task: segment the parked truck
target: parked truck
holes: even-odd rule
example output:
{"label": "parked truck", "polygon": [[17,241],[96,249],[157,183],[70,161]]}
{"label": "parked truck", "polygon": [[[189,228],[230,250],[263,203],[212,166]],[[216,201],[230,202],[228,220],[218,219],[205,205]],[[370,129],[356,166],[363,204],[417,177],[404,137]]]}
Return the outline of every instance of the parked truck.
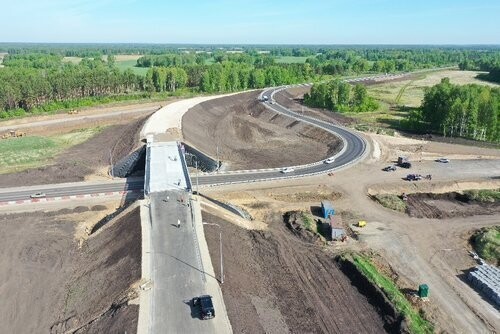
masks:
{"label": "parked truck", "polygon": [[408,158],[403,156],[399,156],[397,161],[397,165],[400,167],[409,169],[410,167],[411,169],[411,164]]}

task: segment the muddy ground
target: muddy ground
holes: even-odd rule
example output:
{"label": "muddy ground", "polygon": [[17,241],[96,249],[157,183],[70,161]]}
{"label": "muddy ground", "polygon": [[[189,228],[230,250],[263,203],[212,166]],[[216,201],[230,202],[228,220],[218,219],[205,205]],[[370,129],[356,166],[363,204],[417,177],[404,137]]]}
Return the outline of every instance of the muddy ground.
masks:
{"label": "muddy ground", "polygon": [[[134,150],[139,142],[139,133],[144,123],[147,118],[143,117],[123,124],[112,125],[107,127],[89,140],[81,144],[71,147],[66,151],[55,157],[54,162],[42,167],[29,169],[18,173],[6,174],[0,174],[0,187],[11,187],[58,183],[83,181],[93,176],[106,177],[110,163],[110,155],[111,151],[115,162],[127,155]],[[51,128],[48,132],[57,131],[57,129]],[[63,133],[65,129],[61,128],[59,133]]]}
{"label": "muddy ground", "polygon": [[460,193],[456,192],[452,192],[450,193],[439,194],[431,193],[417,193],[408,195],[407,206],[407,212],[411,217],[424,218],[443,218],[466,217],[478,215],[500,215],[500,202],[489,202],[469,201],[467,197]]}
{"label": "muddy ground", "polygon": [[218,146],[218,158],[225,164],[227,169],[243,169],[266,168],[289,166],[309,163],[322,160],[340,150],[340,142],[338,138],[324,131],[299,122],[266,109],[257,99],[260,92],[251,92],[208,101],[194,107],[185,114],[182,123],[183,136],[187,143],[216,159]]}
{"label": "muddy ground", "polygon": [[[320,246],[306,242],[293,234],[286,228],[281,215],[268,216],[269,229],[261,231],[243,229],[214,215],[203,212],[204,221],[221,224],[223,232],[223,243],[225,280],[222,289],[230,320],[235,333],[382,333],[387,331],[387,325],[377,311],[375,306],[371,305],[367,298],[357,290],[339,268],[332,255],[325,252]],[[216,229],[206,228],[205,233],[214,268],[219,275],[219,235]]]}
{"label": "muddy ground", "polygon": [[141,279],[141,233],[139,208],[132,209],[113,221],[91,236],[79,246],[79,242],[75,238],[79,218],[82,214],[98,215],[104,207],[100,205],[93,207],[80,206],[74,209],[65,209],[55,212],[41,212],[0,215],[0,294],[2,298],[0,305],[0,333],[65,333],[69,332],[86,333],[135,333],[137,328],[138,307],[134,305],[127,305],[131,285]]}

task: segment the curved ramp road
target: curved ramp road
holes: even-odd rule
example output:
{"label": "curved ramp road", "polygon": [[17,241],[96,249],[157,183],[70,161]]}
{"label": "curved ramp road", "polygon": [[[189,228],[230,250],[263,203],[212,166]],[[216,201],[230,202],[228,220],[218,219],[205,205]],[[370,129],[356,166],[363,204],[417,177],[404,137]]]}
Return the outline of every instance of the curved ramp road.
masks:
{"label": "curved ramp road", "polygon": [[[274,102],[271,97],[277,92],[286,89],[286,87],[266,89],[260,94],[270,96],[273,104],[265,103],[266,107],[289,117],[305,122],[334,134],[341,138],[343,142],[342,150],[335,155],[335,161],[329,165],[321,161],[302,166],[294,166],[294,171],[286,174],[281,172],[281,168],[247,171],[238,171],[222,173],[200,175],[197,182],[201,186],[211,186],[235,183],[240,183],[293,178],[316,175],[340,169],[359,161],[366,151],[367,146],[366,142],[361,136],[342,127],[293,112]],[[29,199],[31,195],[37,192],[44,192],[48,198],[111,192],[137,190],[145,188],[143,178],[133,178],[125,180],[121,179],[103,183],[79,183],[59,184],[5,189],[3,192],[0,188],[0,202],[19,201]],[[197,177],[193,176],[193,184]]]}
{"label": "curved ramp road", "polygon": [[[307,116],[302,115],[291,111],[276,103],[273,98],[274,94],[287,88],[285,87],[266,89],[261,95],[269,96],[273,104],[265,103],[266,107],[274,111],[292,118],[305,122],[329,132],[341,138],[343,142],[343,146],[341,151],[335,155],[335,161],[330,164],[319,162],[306,165],[293,167],[294,171],[289,173],[282,173],[280,168],[269,170],[260,170],[238,173],[225,173],[211,174],[199,176],[198,181],[199,185],[204,186],[210,186],[234,183],[239,183],[291,178],[316,175],[337,170],[352,164],[360,160],[366,152],[367,144],[365,140],[359,135],[343,127]],[[196,183],[196,177],[193,175],[193,183]]]}

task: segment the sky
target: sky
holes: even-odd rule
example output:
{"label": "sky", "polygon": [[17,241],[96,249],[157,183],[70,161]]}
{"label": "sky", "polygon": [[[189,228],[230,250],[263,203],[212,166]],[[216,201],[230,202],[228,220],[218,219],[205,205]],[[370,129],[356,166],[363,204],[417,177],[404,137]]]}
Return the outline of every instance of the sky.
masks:
{"label": "sky", "polygon": [[0,0],[0,42],[115,43],[249,44],[500,44],[500,0],[289,0],[264,1],[260,0],[212,0],[208,1],[176,0]]}

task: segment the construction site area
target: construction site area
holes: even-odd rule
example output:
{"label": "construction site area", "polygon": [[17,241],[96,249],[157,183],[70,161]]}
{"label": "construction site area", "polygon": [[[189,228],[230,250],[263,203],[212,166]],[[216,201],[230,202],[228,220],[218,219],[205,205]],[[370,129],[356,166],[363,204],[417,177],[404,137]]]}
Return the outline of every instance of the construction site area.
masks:
{"label": "construction site area", "polygon": [[[319,175],[258,182],[198,187],[196,199],[201,205],[204,233],[216,277],[224,277],[220,287],[233,333],[391,333],[414,332],[417,327],[423,333],[494,333],[500,331],[499,306],[487,296],[471,273],[481,264],[473,237],[482,229],[499,228],[500,199],[494,195],[486,200],[478,195],[486,191],[496,194],[500,191],[500,149],[493,147],[478,147],[423,138],[356,132],[366,140],[368,149],[362,159],[354,165]],[[0,293],[3,301],[0,312],[0,333],[138,333],[139,295],[149,283],[141,278],[142,231],[139,204],[135,198],[116,194],[103,198],[83,198],[54,202],[0,206]],[[282,168],[320,162],[339,153],[344,142],[336,135],[274,111],[258,100],[259,90],[209,100],[191,107],[182,118],[182,131],[174,132],[178,139],[221,164],[219,174],[229,171]],[[100,128],[85,140],[55,153],[50,159],[0,174],[0,188],[87,181],[106,182],[114,179],[110,172],[115,164],[142,147],[141,130],[150,115],[167,103],[83,110],[77,113],[37,119],[19,124],[19,129],[7,130],[4,141],[14,141],[32,137],[48,137],[93,128]],[[274,98],[277,103],[295,112],[352,129],[357,121],[340,114],[303,106],[303,96],[311,87],[301,86],[278,92]],[[378,277],[394,285],[405,301],[401,306]],[[410,170],[398,165],[397,158],[405,156],[412,165]],[[406,177],[411,173],[433,177],[409,182]],[[498,262],[486,259],[484,263],[496,268]],[[198,174],[191,168],[191,180],[194,184]],[[131,176],[142,178],[145,172],[141,170]],[[428,286],[425,297],[418,287]],[[337,239],[331,229],[342,231]],[[333,211],[325,214],[325,202]],[[387,166],[396,166],[393,171],[383,171]],[[5,129],[16,127],[10,120]],[[436,161],[443,157],[450,159],[445,163]]]}

